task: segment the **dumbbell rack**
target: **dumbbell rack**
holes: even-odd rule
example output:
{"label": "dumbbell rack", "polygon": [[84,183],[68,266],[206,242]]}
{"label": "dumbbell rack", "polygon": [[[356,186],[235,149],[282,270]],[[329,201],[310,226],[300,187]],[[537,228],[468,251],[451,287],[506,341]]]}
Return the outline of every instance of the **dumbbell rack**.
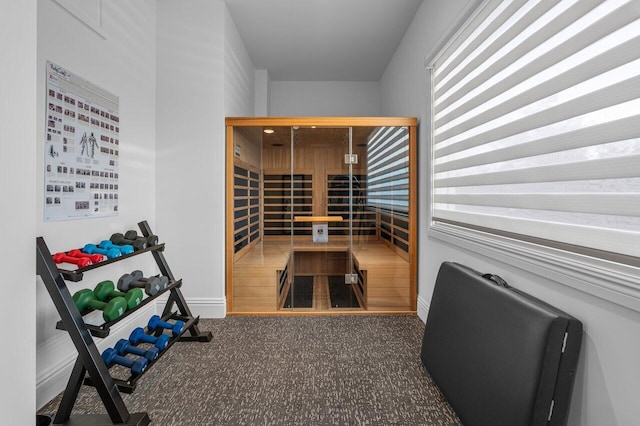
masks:
{"label": "dumbbell rack", "polygon": [[[198,328],[199,317],[193,316],[180,290],[183,280],[176,280],[164,256],[164,243],[157,245],[126,255],[74,270],[59,269],[53,260],[52,255],[42,237],[37,237],[36,242],[36,253],[37,273],[42,279],[61,318],[55,327],[68,332],[78,352],[78,356],[52,424],[77,425],[104,425],[115,424],[145,426],[151,422],[147,412],[129,413],[119,392],[132,393],[135,389],[137,381],[144,375],[132,376],[124,380],[112,377],[92,337],[104,338],[109,335],[111,327],[137,310],[168,292],[169,296],[161,317],[164,322],[169,319],[185,321],[185,325],[181,334],[170,339],[167,348],[160,354],[159,359],[165,354],[171,345],[177,341],[192,341],[209,342],[212,338],[211,332],[201,332]],[[162,274],[170,279],[167,288],[156,295],[145,298],[139,307],[126,313],[116,320],[96,326],[84,323],[83,317],[92,311],[79,312],[67,287],[65,279],[74,282],[81,281],[85,272],[115,262],[146,253],[151,253]],[[86,415],[70,415],[82,384],[94,387],[102,400],[108,414]],[[143,236],[149,237],[152,233],[147,221],[138,223]],[[155,364],[157,360],[149,363],[146,372]]]}

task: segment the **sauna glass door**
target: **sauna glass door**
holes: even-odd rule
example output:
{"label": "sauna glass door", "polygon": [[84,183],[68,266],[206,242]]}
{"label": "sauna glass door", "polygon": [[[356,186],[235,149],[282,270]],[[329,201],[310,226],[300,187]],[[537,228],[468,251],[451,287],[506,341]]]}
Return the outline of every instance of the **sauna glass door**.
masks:
{"label": "sauna glass door", "polygon": [[352,148],[352,129],[348,127],[293,126],[291,130],[291,201],[290,270],[290,289],[282,308],[300,311],[310,310],[317,311],[363,309],[354,290],[356,283],[353,266],[352,243],[354,192],[359,190],[358,180],[352,172],[356,160]]}

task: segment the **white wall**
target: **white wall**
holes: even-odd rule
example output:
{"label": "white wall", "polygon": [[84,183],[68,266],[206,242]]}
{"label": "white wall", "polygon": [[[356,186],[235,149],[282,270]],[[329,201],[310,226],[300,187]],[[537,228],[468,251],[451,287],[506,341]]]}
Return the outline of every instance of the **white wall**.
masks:
{"label": "white wall", "polygon": [[637,398],[640,393],[640,341],[637,334],[640,329],[640,313],[627,309],[545,278],[482,253],[463,249],[431,238],[427,235],[428,189],[427,181],[428,155],[427,75],[424,66],[424,60],[461,13],[473,0],[440,0],[423,3],[381,81],[384,115],[418,115],[421,124],[419,131],[419,265],[419,315],[425,320],[439,265],[446,260],[457,261],[480,271],[498,273],[512,285],[541,299],[549,302],[579,318],[584,324],[583,345],[577,373],[569,422],[570,426],[630,425],[638,424],[640,409]]}
{"label": "white wall", "polygon": [[183,279],[182,291],[193,313],[205,317],[222,317],[226,314],[225,293],[225,115],[252,115],[254,104],[254,69],[224,3],[220,1],[199,0],[169,1],[163,0],[157,6],[157,194],[157,208],[158,234],[168,241],[165,254],[174,274]]}
{"label": "white wall", "polygon": [[36,127],[36,50],[37,6],[35,0],[16,2],[0,15],[0,75],[0,193],[2,197],[2,220],[0,226],[3,242],[0,248],[0,262],[3,272],[3,291],[2,318],[4,323],[2,351],[0,351],[0,380],[3,396],[0,400],[0,411],[3,424],[28,425],[34,422],[36,408],[35,373],[36,356],[35,321],[36,316],[35,241],[35,207]]}
{"label": "white wall", "polygon": [[269,107],[270,89],[271,82],[269,72],[268,70],[255,70],[255,90],[254,115],[260,117],[265,117],[270,115]]}
{"label": "white wall", "polygon": [[[35,235],[42,235],[52,253],[107,239],[112,233],[137,228],[137,223],[145,219],[167,245],[165,254],[174,275],[184,280],[183,292],[195,314],[211,317],[225,316],[224,281],[224,189],[225,115],[251,115],[254,105],[254,69],[224,3],[199,0],[190,1],[94,2],[82,4],[90,11],[102,2],[102,27],[99,34],[52,1],[38,1],[37,103],[37,135],[44,135],[45,93],[44,67],[46,60],[51,60],[120,97],[120,212],[118,217],[43,223],[43,178],[44,144],[38,144],[36,174],[35,213]],[[36,284],[37,364],[37,406],[41,407],[64,388],[77,353],[66,333],[54,329],[59,317],[43,284]],[[87,273],[81,283],[67,283],[72,293],[81,288],[92,287],[102,279],[116,279],[122,274],[138,268],[151,275],[158,272],[151,256],[141,256]],[[143,325],[156,308],[153,304],[118,324],[107,339],[96,339],[100,350],[111,345],[119,338],[127,335],[134,325]],[[29,239],[29,253],[33,261],[33,238]],[[29,275],[33,277],[34,265],[30,265]]]}
{"label": "white wall", "polygon": [[224,290],[224,190],[224,60],[225,56],[224,23],[224,4],[218,1],[195,0],[177,1],[164,0],[157,3],[157,196],[156,216],[158,223],[158,232],[167,242],[165,254],[175,276],[183,279],[182,291],[191,308],[207,308],[207,317],[214,317],[225,311]]}
{"label": "white wall", "polygon": [[272,81],[270,87],[270,99],[269,108],[271,116],[380,116],[382,112],[380,90],[378,82],[320,82]]}
{"label": "white wall", "polygon": [[[423,4],[418,10],[410,27],[405,34],[402,41],[380,80],[383,115],[413,116],[418,117],[418,149],[419,159],[418,182],[418,210],[419,214],[418,223],[419,232],[418,245],[419,256],[423,258],[430,250],[426,233],[429,196],[426,192],[428,187],[428,136],[430,121],[428,114],[428,79],[424,63],[425,57],[433,52],[450,31],[454,23],[470,6],[475,0],[455,0],[445,1],[439,0]],[[430,298],[432,288],[429,283],[425,283],[425,277],[428,273],[425,262],[419,261],[419,286],[418,308],[420,317],[426,318],[426,303]]]}
{"label": "white wall", "polygon": [[225,72],[224,76],[225,88],[224,104],[225,116],[252,116],[255,108],[254,93],[255,95],[255,69],[252,62],[225,3],[224,8],[225,50]]}
{"label": "white wall", "polygon": [[[146,219],[155,230],[156,179],[155,172],[156,131],[155,126],[155,82],[155,2],[151,0],[131,2],[123,0],[85,3],[87,7],[101,13],[104,38],[51,0],[38,1],[37,98],[37,132],[35,212],[35,228],[38,236],[43,236],[51,252],[63,251],[108,239],[112,233],[138,228],[137,223]],[[44,147],[46,94],[45,65],[47,59],[86,79],[120,98],[119,214],[115,217],[51,222],[43,222]],[[43,284],[39,282],[36,301],[37,377],[37,406],[41,407],[64,388],[77,353],[66,332],[55,329],[55,324],[60,318]],[[86,273],[82,282],[67,283],[71,294],[82,288],[92,288],[103,279],[117,280],[120,275],[137,268],[150,275],[158,272],[151,255],[137,257]],[[147,309],[139,311],[114,327],[108,339],[96,339],[100,349],[113,344],[117,338],[127,336],[134,324],[144,324],[155,308],[151,304]]]}

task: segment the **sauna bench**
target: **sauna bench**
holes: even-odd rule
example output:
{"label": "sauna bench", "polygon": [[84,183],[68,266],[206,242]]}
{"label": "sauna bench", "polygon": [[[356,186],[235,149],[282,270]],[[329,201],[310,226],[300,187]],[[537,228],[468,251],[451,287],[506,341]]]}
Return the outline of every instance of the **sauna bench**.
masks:
{"label": "sauna bench", "polygon": [[[255,246],[245,255],[234,263],[233,290],[230,313],[277,313],[277,309],[279,272],[285,269],[289,261],[291,245],[289,241],[279,241],[267,242],[263,241]],[[410,300],[410,263],[381,242],[369,242],[365,244],[354,244],[352,252],[354,265],[366,278],[366,301],[367,311],[411,311]],[[309,242],[295,242],[294,251],[309,259],[321,259],[326,255],[332,262],[330,273],[343,274],[348,267],[348,243],[343,241],[317,243]],[[314,256],[307,253],[319,253]]]}

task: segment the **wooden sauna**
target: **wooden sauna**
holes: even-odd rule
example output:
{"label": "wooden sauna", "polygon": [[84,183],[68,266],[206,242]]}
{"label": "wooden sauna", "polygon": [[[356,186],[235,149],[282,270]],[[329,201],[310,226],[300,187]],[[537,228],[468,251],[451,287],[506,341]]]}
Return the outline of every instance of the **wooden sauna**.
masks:
{"label": "wooden sauna", "polygon": [[404,313],[416,311],[417,266],[416,262],[417,208],[416,185],[416,119],[403,117],[280,117],[276,118],[226,118],[227,165],[226,208],[226,293],[228,314]]}

